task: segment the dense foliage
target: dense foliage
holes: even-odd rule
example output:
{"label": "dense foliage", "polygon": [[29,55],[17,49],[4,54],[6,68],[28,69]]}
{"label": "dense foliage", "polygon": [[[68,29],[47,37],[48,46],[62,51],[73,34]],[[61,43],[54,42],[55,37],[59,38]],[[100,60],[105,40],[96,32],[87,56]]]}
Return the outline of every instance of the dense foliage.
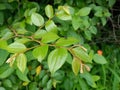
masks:
{"label": "dense foliage", "polygon": [[[120,84],[119,70],[119,66],[120,62],[117,60],[120,59],[119,54],[120,50],[119,46],[109,42],[110,46],[105,43],[101,42],[101,38],[103,37],[102,41],[107,39],[104,32],[108,33],[112,31],[106,30],[111,28],[110,24],[109,26],[110,21],[114,24],[112,19],[110,18],[114,15],[110,12],[112,8],[116,1],[114,0],[35,0],[31,1],[27,0],[1,0],[0,3],[0,90],[54,90],[52,89],[59,90],[120,90],[119,82]],[[116,37],[112,37],[117,41],[117,36],[116,36],[114,31],[113,35]],[[111,30],[115,31],[116,27]]]}

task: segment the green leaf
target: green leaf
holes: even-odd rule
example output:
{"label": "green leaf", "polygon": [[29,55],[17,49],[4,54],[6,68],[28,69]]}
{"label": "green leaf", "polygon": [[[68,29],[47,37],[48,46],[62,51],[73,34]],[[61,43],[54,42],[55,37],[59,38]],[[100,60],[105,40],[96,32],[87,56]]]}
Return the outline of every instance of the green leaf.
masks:
{"label": "green leaf", "polygon": [[14,71],[14,69],[10,67],[8,66],[10,65],[2,65],[0,68],[0,79],[3,79],[9,77]]}
{"label": "green leaf", "polygon": [[20,71],[23,72],[25,71],[27,62],[27,58],[26,58],[25,54],[22,53],[20,54],[16,57],[17,66]]}
{"label": "green leaf", "polygon": [[48,59],[48,63],[49,69],[52,74],[56,72],[59,68],[61,68],[64,63],[65,63],[68,53],[66,49],[64,48],[58,48],[54,50],[49,54]]}
{"label": "green leaf", "polygon": [[68,6],[60,6],[59,5],[58,10],[56,14],[57,17],[62,20],[71,20],[72,18],[70,14],[70,11]]}
{"label": "green leaf", "polygon": [[3,64],[8,57],[9,53],[5,50],[0,49],[0,66],[3,65]]}
{"label": "green leaf", "polygon": [[50,32],[46,33],[43,37],[42,35],[42,40],[40,40],[44,43],[49,43],[54,41],[58,39],[60,37],[55,33]]}
{"label": "green leaf", "polygon": [[101,21],[103,26],[107,23],[107,21],[105,17],[101,17]]}
{"label": "green leaf", "polygon": [[0,90],[7,90],[3,87],[0,87]]}
{"label": "green leaf", "polygon": [[49,32],[55,32],[56,34],[57,30],[57,27],[53,21],[52,20],[48,20],[45,25],[46,30]]}
{"label": "green leaf", "polygon": [[85,8],[81,8],[76,14],[80,16],[85,16],[89,15],[89,14],[91,10],[91,8],[89,7],[83,7]]}
{"label": "green leaf", "polygon": [[10,46],[9,44],[7,48],[8,52],[14,53],[18,53],[23,52],[26,50],[26,46],[24,44],[16,42],[13,42],[15,43],[11,43]]}
{"label": "green leaf", "polygon": [[68,53],[66,60],[67,63],[72,64],[73,59],[70,53]]}
{"label": "green leaf", "polygon": [[72,49],[72,53],[81,60],[85,62],[87,62],[91,63],[92,61],[90,59],[89,54],[88,56],[87,52],[85,52],[82,48],[78,47],[76,48],[74,48]]}
{"label": "green leaf", "polygon": [[30,39],[26,38],[22,37],[24,38],[19,39],[17,38],[16,37],[15,42],[22,43],[22,44],[26,43],[30,41]]}
{"label": "green leaf", "polygon": [[79,60],[75,58],[74,58],[72,62],[72,69],[75,75],[78,75],[78,73],[80,69],[80,60]]}
{"label": "green leaf", "polygon": [[0,3],[0,10],[2,10],[6,9],[6,5],[4,3]]}
{"label": "green leaf", "polygon": [[116,0],[108,0],[108,4],[110,8],[111,7],[115,4]]}
{"label": "green leaf", "polygon": [[56,45],[59,46],[70,46],[70,45],[78,43],[78,40],[77,39],[72,37],[67,37],[69,38],[59,38],[61,39],[57,40]]}
{"label": "green leaf", "polygon": [[54,16],[53,7],[51,5],[47,5],[45,8],[45,12],[48,18],[52,18]]}
{"label": "green leaf", "polygon": [[0,48],[2,49],[6,49],[7,47],[7,41],[5,40],[1,40],[0,38]]}
{"label": "green leaf", "polygon": [[100,76],[96,75],[92,75],[92,77],[94,81],[98,81],[100,78]]}
{"label": "green leaf", "polygon": [[86,39],[91,40],[92,36],[91,32],[88,30],[86,30],[84,31]]}
{"label": "green leaf", "polygon": [[47,32],[44,30],[40,30],[42,29],[38,30],[34,33],[34,38],[38,39],[45,35]]}
{"label": "green leaf", "polygon": [[27,73],[23,73],[19,70],[17,68],[16,73],[16,74],[18,77],[20,79],[27,82],[31,82],[30,81],[27,76]]}
{"label": "green leaf", "polygon": [[44,19],[40,14],[36,13],[32,13],[31,18],[33,24],[37,26],[42,26],[44,23]]}
{"label": "green leaf", "polygon": [[6,40],[12,37],[13,35],[13,33],[9,31],[5,33],[1,39]]}
{"label": "green leaf", "polygon": [[[12,88],[10,87],[12,87],[12,83],[11,80],[7,79],[6,78],[3,82],[3,86],[8,87]],[[1,89],[0,88],[0,90],[1,90]]]}
{"label": "green leaf", "polygon": [[72,25],[75,30],[77,30],[79,28],[81,21],[80,17],[76,15],[75,14],[72,18]]}
{"label": "green leaf", "polygon": [[89,30],[90,30],[91,33],[96,35],[97,33],[97,28],[94,26],[90,26]]}
{"label": "green leaf", "polygon": [[95,54],[93,58],[94,61],[99,64],[106,64],[107,62],[105,58],[101,55],[97,54]]}
{"label": "green leaf", "polygon": [[99,17],[103,17],[103,15],[102,11],[97,11],[95,14],[95,16]]}
{"label": "green leaf", "polygon": [[89,85],[94,88],[96,88],[97,87],[95,82],[91,74],[87,72],[83,73],[80,75],[80,76],[86,80],[88,84]]}
{"label": "green leaf", "polygon": [[45,46],[41,46],[34,49],[32,53],[33,53],[33,56],[37,58],[39,62],[43,62],[41,61],[46,57],[48,50],[48,45],[43,45]]}
{"label": "green leaf", "polygon": [[0,25],[3,25],[4,21],[4,13],[0,11]]}

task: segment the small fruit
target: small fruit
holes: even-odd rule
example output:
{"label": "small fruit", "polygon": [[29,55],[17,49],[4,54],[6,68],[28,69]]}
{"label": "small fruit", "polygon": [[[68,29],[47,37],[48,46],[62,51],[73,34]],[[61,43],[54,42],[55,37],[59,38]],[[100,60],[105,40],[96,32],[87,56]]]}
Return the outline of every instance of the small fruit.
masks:
{"label": "small fruit", "polygon": [[100,55],[102,55],[103,54],[102,50],[99,50],[96,52]]}

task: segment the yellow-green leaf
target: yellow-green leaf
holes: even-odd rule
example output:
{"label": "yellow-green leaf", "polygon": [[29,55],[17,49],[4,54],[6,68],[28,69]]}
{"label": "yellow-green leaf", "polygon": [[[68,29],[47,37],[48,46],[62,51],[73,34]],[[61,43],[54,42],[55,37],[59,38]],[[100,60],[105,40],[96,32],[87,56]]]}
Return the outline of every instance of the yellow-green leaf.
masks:
{"label": "yellow-green leaf", "polygon": [[41,46],[34,49],[33,52],[32,52],[34,57],[38,59],[39,62],[43,62],[41,61],[46,57],[48,50],[48,45],[43,45],[45,46]]}
{"label": "yellow-green leaf", "polygon": [[87,62],[91,63],[92,62],[91,59],[87,53],[88,52],[85,52],[82,48],[78,47],[73,49],[72,50],[72,51],[76,57],[77,57],[81,60],[85,62]]}
{"label": "yellow-green leaf", "polygon": [[49,69],[52,74],[56,72],[59,68],[61,68],[64,63],[65,63],[68,53],[66,49],[64,48],[58,48],[54,50],[49,54],[48,59],[48,63]]}
{"label": "yellow-green leaf", "polygon": [[80,60],[79,60],[75,58],[74,58],[72,62],[72,69],[75,75],[78,75],[78,73],[80,69]]}
{"label": "yellow-green leaf", "polygon": [[42,30],[41,29],[37,30],[34,34],[34,38],[38,39],[45,35],[47,33],[46,30]]}
{"label": "yellow-green leaf", "polygon": [[37,13],[33,13],[31,16],[32,23],[37,26],[42,26],[44,23],[44,19],[41,15]]}
{"label": "yellow-green leaf", "polygon": [[89,7],[85,7],[81,8],[78,12],[77,15],[81,16],[85,16],[89,15],[89,14],[91,10],[91,8]]}
{"label": "yellow-green leaf", "polygon": [[42,35],[42,40],[40,40],[44,43],[46,43],[53,42],[59,38],[59,36],[55,33],[50,32],[46,33],[43,37]]}
{"label": "yellow-green leaf", "polygon": [[57,30],[57,27],[53,21],[52,20],[48,20],[45,25],[46,30],[49,32],[55,32],[56,34]]}
{"label": "yellow-green leaf", "polygon": [[22,53],[18,55],[16,59],[18,69],[22,72],[24,72],[26,68],[27,60],[26,56],[24,56],[26,55]]}
{"label": "yellow-green leaf", "polygon": [[52,18],[54,14],[53,9],[54,8],[50,5],[47,5],[45,8],[45,12],[48,18]]}
{"label": "yellow-green leaf", "polygon": [[60,38],[56,43],[57,46],[67,46],[78,43],[78,40],[77,39],[72,37],[67,37],[69,38]]}
{"label": "yellow-green leaf", "polygon": [[68,6],[60,6],[59,5],[58,10],[56,14],[57,17],[62,20],[71,20],[72,18],[70,14],[70,11]]}
{"label": "yellow-green leaf", "polygon": [[14,42],[15,43],[11,43],[9,46],[8,44],[7,51],[13,53],[17,53],[24,52],[26,50],[26,46],[23,44],[22,43]]}

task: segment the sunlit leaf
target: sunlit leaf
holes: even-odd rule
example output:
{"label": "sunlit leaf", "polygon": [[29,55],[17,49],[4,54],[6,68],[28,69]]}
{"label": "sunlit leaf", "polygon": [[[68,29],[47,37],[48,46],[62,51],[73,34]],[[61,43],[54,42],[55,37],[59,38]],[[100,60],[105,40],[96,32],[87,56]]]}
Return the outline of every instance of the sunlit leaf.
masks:
{"label": "sunlit leaf", "polygon": [[45,12],[48,18],[52,18],[54,14],[53,9],[54,8],[50,5],[47,5],[45,8]]}
{"label": "sunlit leaf", "polygon": [[64,48],[58,48],[54,50],[49,54],[48,59],[48,63],[49,69],[52,74],[56,72],[59,68],[62,68],[60,67],[64,64],[67,57],[67,50]]}
{"label": "sunlit leaf", "polygon": [[47,43],[52,42],[58,39],[60,37],[55,33],[50,32],[46,33],[43,37],[42,35],[42,40],[40,40],[44,43]]}
{"label": "sunlit leaf", "polygon": [[6,49],[7,45],[7,41],[5,40],[1,40],[0,38],[0,48],[2,49]]}
{"label": "sunlit leaf", "polygon": [[42,29],[38,30],[34,33],[34,38],[38,39],[45,35],[47,32],[44,30],[40,30]]}
{"label": "sunlit leaf", "polygon": [[77,39],[72,37],[67,37],[69,38],[59,38],[61,39],[57,40],[56,45],[59,46],[67,46],[78,43],[78,40]]}
{"label": "sunlit leaf", "polygon": [[91,8],[89,7],[84,7],[80,9],[77,13],[77,15],[81,16],[85,16],[89,15],[89,14],[91,10]]}
{"label": "sunlit leaf", "polygon": [[27,60],[26,56],[24,56],[26,55],[22,53],[18,55],[16,59],[18,69],[22,72],[24,72],[26,68]]}
{"label": "sunlit leaf", "polygon": [[42,26],[44,23],[44,19],[41,15],[37,13],[33,13],[31,16],[32,23],[37,26]]}
{"label": "sunlit leaf", "polygon": [[75,58],[74,58],[72,62],[72,69],[75,75],[78,75],[78,73],[80,69],[80,60],[79,60]]}
{"label": "sunlit leaf", "polygon": [[71,20],[72,18],[70,14],[69,7],[67,6],[60,6],[59,5],[58,10],[56,14],[57,17],[62,20]]}
{"label": "sunlit leaf", "polygon": [[16,53],[22,52],[26,50],[26,46],[24,44],[16,42],[13,42],[15,43],[10,43],[12,44],[8,45],[7,49],[9,51],[7,52]]}
{"label": "sunlit leaf", "polygon": [[85,62],[92,62],[90,59],[89,54],[88,56],[87,52],[85,52],[82,48],[79,47],[72,49],[72,53],[75,53],[73,54],[81,60]]}
{"label": "sunlit leaf", "polygon": [[41,46],[34,49],[33,52],[32,52],[34,57],[38,59],[39,62],[43,62],[41,61],[46,57],[48,50],[48,45],[43,45],[45,46]]}
{"label": "sunlit leaf", "polygon": [[52,20],[48,20],[45,25],[46,30],[49,32],[55,32],[56,34],[57,30],[57,27],[53,21]]}

